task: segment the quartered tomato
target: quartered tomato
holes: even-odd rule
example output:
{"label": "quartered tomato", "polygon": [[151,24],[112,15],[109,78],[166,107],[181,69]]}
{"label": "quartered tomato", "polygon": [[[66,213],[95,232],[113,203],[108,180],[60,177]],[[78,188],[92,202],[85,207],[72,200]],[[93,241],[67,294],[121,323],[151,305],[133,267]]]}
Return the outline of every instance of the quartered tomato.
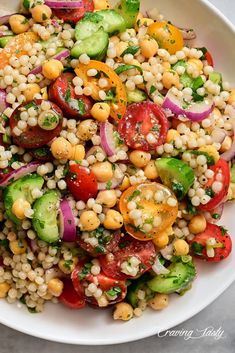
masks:
{"label": "quartered tomato", "polygon": [[[138,277],[150,269],[153,264],[156,255],[156,251],[152,241],[147,241],[143,242],[126,235],[120,241],[117,247],[113,250],[111,254],[104,255],[99,258],[103,272],[108,276],[116,279],[121,280],[129,279]],[[137,270],[132,274],[128,274],[126,270],[123,272],[124,267],[128,268],[128,266],[132,267],[133,260],[137,265]]]}
{"label": "quartered tomato", "polygon": [[[231,237],[227,234],[227,230],[224,228],[214,224],[207,223],[207,226],[204,232],[196,235],[193,239],[191,246],[191,250],[192,254],[198,258],[205,260],[209,262],[218,262],[228,257],[231,252],[232,248],[232,242]],[[214,253],[214,257],[209,257],[207,250],[213,249]],[[208,244],[208,239],[215,239],[215,245]]]}
{"label": "quartered tomato", "polygon": [[58,300],[66,306],[72,309],[82,309],[85,305],[85,296],[83,295],[79,295],[75,290],[72,282],[71,279],[63,279],[63,282],[64,286],[63,291]]}
{"label": "quartered tomato", "polygon": [[216,193],[214,193],[214,195],[208,203],[204,205],[200,205],[198,209],[205,211],[210,211],[214,209],[222,203],[227,195],[229,187],[230,181],[230,169],[228,164],[225,160],[221,159],[217,162],[217,163],[209,168],[209,169],[213,170],[214,174],[214,177],[208,180],[207,184],[205,186],[206,191],[211,190],[212,185],[216,179],[217,175],[220,174],[222,175],[222,179],[221,182],[223,186],[220,192]]}
{"label": "quartered tomato", "polygon": [[121,237],[121,233],[118,229],[118,231],[111,231],[107,230],[102,227],[99,227],[93,231],[89,232],[89,238],[93,238],[97,239],[98,244],[95,246],[91,245],[90,243],[85,241],[82,237],[83,237],[83,234],[80,234],[78,238],[78,243],[80,246],[82,248],[90,254],[95,257],[95,256],[99,256],[113,251],[113,250],[117,245]]}
{"label": "quartered tomato", "polygon": [[83,167],[78,164],[74,164],[69,166],[69,170],[68,174],[66,178],[66,182],[69,190],[75,199],[76,200],[81,200],[85,202],[90,198],[92,198],[96,197],[98,190],[98,185],[97,180],[93,172],[91,171],[87,168]]}
{"label": "quartered tomato", "polygon": [[60,77],[56,81],[52,83],[49,89],[49,99],[57,104],[62,110],[65,116],[69,118],[86,118],[90,116],[90,111],[92,107],[92,99],[87,96],[83,95],[75,95],[75,88],[72,81],[75,76],[73,73],[68,72],[66,73],[62,73]]}
{"label": "quartered tomato", "polygon": [[[119,204],[119,207],[124,219],[124,225],[127,232],[132,236],[140,240],[148,240],[156,238],[161,233],[175,222],[178,212],[178,205],[177,200],[172,192],[166,187],[158,183],[152,182],[129,187],[121,196]],[[136,210],[138,210],[142,218],[142,226],[136,225],[134,219],[130,215],[130,210],[127,204],[131,201],[136,203]],[[144,224],[149,224],[148,228],[152,228],[147,232],[145,229]],[[157,200],[156,194],[159,195],[159,203]],[[170,198],[171,202],[166,201]],[[170,205],[172,201],[174,205]],[[138,216],[137,222],[139,222],[139,218]]]}
{"label": "quartered tomato", "polygon": [[[120,120],[125,113],[127,102],[127,97],[125,88],[121,80],[114,70],[104,63],[99,61],[94,60],[90,60],[89,64],[79,64],[75,70],[77,76],[82,79],[85,87],[90,87],[92,90],[92,98],[100,101],[99,95],[98,93],[100,89],[98,82],[100,78],[105,78],[107,81],[107,85],[104,89],[106,93],[107,98],[107,102],[110,106],[110,116],[116,120]],[[91,69],[97,69],[97,77],[91,77],[87,75],[87,71]]]}
{"label": "quartered tomato", "polygon": [[133,149],[138,149],[146,151],[151,151],[156,149],[156,147],[164,143],[166,139],[167,132],[169,127],[169,124],[166,116],[162,109],[157,105],[151,102],[146,101],[141,103],[135,103],[128,106],[126,113],[120,121],[118,125],[118,131],[129,147]]}
{"label": "quartered tomato", "polygon": [[74,9],[53,9],[53,14],[60,19],[64,20],[64,22],[67,22],[73,24],[71,25],[75,25],[81,18],[83,18],[86,12],[92,12],[94,9],[94,5],[93,0],[82,0],[81,3],[81,7]]}
{"label": "quartered tomato", "polygon": [[[121,301],[125,298],[127,291],[127,287],[125,282],[107,276],[102,272],[97,275],[91,275],[90,270],[92,265],[91,263],[87,263],[83,265],[78,265],[73,271],[71,276],[73,284],[75,290],[79,296],[85,296],[85,301],[90,304],[98,306],[103,307],[114,304]],[[92,295],[88,296],[85,291],[84,283],[89,284],[93,283],[96,284],[97,288],[101,289],[103,293],[102,294],[102,298],[107,299],[106,303],[99,301],[99,299]]]}
{"label": "quartered tomato", "polygon": [[51,108],[59,118],[59,123],[55,129],[49,131],[42,129],[39,125],[31,126],[27,125],[27,127],[20,136],[16,136],[13,131],[14,127],[16,127],[18,122],[20,118],[20,114],[24,109],[28,109],[33,106],[37,107],[37,106],[41,104],[42,100],[35,100],[29,103],[24,103],[17,108],[16,108],[10,118],[10,123],[11,133],[13,137],[13,140],[15,144],[26,149],[30,149],[37,148],[41,147],[47,144],[52,140],[59,135],[62,129],[63,115],[61,109],[57,105],[50,101]]}

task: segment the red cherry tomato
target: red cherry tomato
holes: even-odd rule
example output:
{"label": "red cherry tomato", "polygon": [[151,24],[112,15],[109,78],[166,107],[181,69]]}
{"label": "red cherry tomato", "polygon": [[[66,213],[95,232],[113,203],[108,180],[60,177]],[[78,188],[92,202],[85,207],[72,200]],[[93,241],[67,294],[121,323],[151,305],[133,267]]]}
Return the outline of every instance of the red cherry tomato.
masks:
{"label": "red cherry tomato", "polygon": [[75,88],[72,81],[75,76],[73,73],[68,72],[66,73],[62,73],[60,77],[56,81],[52,83],[49,89],[49,99],[57,104],[62,110],[65,116],[72,118],[86,118],[90,116],[90,111],[92,107],[92,99],[84,95],[79,96],[75,94]]}
{"label": "red cherry tomato", "polygon": [[[228,257],[231,252],[232,248],[232,244],[231,237],[227,233],[226,229],[217,225],[213,224],[207,223],[207,226],[204,232],[196,235],[193,239],[191,246],[191,251],[194,256],[201,259],[205,260],[209,262],[218,262]],[[207,242],[209,238],[213,238],[216,240],[216,244],[213,246],[214,250],[214,257],[208,257],[207,252],[207,247],[206,249]]]}
{"label": "red cherry tomato", "polygon": [[74,196],[75,200],[81,200],[85,202],[90,198],[92,198],[96,197],[98,190],[98,185],[97,180],[93,172],[88,169],[77,164],[74,164],[69,166],[69,171],[66,180],[68,188],[73,196]]}
{"label": "red cherry tomato", "polygon": [[[156,254],[155,248],[152,241],[140,241],[135,239],[127,235],[122,238],[117,247],[112,253],[112,257],[110,254],[104,255],[99,258],[101,263],[101,267],[104,273],[109,277],[114,278],[120,280],[124,280],[130,278],[134,278],[138,277],[150,269],[153,264]],[[139,265],[139,269],[137,275],[133,276],[122,272],[122,263],[130,261],[131,257],[135,257],[140,261]]]}
{"label": "red cherry tomato", "polygon": [[124,281],[117,280],[106,276],[103,272],[97,275],[92,275],[89,270],[92,264],[88,263],[86,264],[77,266],[73,271],[71,275],[72,281],[75,289],[79,296],[85,295],[85,301],[93,305],[99,306],[97,299],[93,296],[88,296],[84,294],[85,292],[84,282],[89,284],[91,283],[95,283],[97,287],[101,289],[105,293],[110,294],[114,294],[112,300],[112,295],[108,297],[108,302],[106,306],[114,304],[121,301],[125,298],[127,291],[127,287]]}
{"label": "red cherry tomato", "polygon": [[127,145],[131,148],[136,149],[140,149],[146,151],[150,151],[156,149],[156,147],[164,143],[166,138],[167,133],[169,126],[167,118],[161,108],[157,105],[151,102],[145,101],[147,102],[137,103],[131,104],[127,109],[126,113],[120,121],[118,125],[118,131],[125,141]]}
{"label": "red cherry tomato", "polygon": [[205,58],[207,61],[208,65],[214,67],[214,62],[212,56],[208,50],[205,54]]}
{"label": "red cherry tomato", "polygon": [[53,139],[59,135],[62,129],[63,115],[61,109],[57,105],[50,101],[51,106],[51,110],[52,110],[61,117],[59,123],[55,129],[50,131],[42,129],[39,125],[33,126],[33,127],[28,125],[26,129],[20,136],[16,136],[13,131],[14,127],[16,127],[19,120],[21,111],[20,109],[24,106],[28,106],[30,107],[33,103],[37,106],[41,104],[42,100],[36,100],[29,103],[23,104],[17,108],[16,108],[10,118],[10,123],[11,133],[13,137],[13,140],[15,144],[26,149],[29,149],[41,147],[49,143]]}
{"label": "red cherry tomato", "polygon": [[113,252],[114,247],[115,249],[121,237],[121,232],[119,231],[113,232],[106,230],[102,227],[100,227],[95,230],[91,232],[89,232],[90,237],[96,238],[98,241],[98,245],[94,246],[89,243],[85,242],[82,238],[82,233],[78,238],[78,243],[82,249],[83,248],[86,251],[93,256],[100,256],[109,252]]}
{"label": "red cherry tomato", "polygon": [[64,286],[62,294],[59,297],[59,301],[65,305],[66,306],[72,309],[80,309],[84,307],[85,305],[85,299],[84,295],[78,295],[78,294],[75,290],[72,281],[69,279],[63,279]]}
{"label": "red cherry tomato", "polygon": [[46,146],[30,151],[31,156],[32,154],[33,159],[35,159],[39,161],[44,161],[44,162],[53,160],[53,156],[51,152],[49,147],[47,146]]}
{"label": "red cherry tomato", "polygon": [[64,22],[67,22],[72,24],[73,25],[74,25],[84,16],[86,12],[92,12],[94,9],[94,5],[93,0],[82,0],[81,3],[81,7],[80,7],[77,9],[68,9],[70,10],[62,9],[54,9],[53,11],[54,15],[60,19],[64,20]]}
{"label": "red cherry tomato", "polygon": [[216,179],[216,175],[218,175],[218,173],[222,174],[222,179],[221,184],[222,182],[223,186],[220,192],[216,193],[208,203],[204,205],[199,205],[199,209],[203,211],[210,211],[214,209],[220,205],[224,200],[228,192],[228,190],[230,182],[230,171],[228,163],[224,160],[220,159],[217,163],[209,168],[209,169],[213,170],[214,174],[214,177],[208,180],[207,184],[205,185],[205,189],[208,190]]}

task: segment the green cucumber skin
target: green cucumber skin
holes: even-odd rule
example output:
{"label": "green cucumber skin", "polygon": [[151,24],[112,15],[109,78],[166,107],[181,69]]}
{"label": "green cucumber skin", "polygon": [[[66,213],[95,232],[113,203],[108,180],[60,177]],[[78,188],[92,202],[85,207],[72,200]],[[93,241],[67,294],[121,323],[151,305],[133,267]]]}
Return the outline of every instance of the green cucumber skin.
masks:
{"label": "green cucumber skin", "polygon": [[78,40],[83,40],[91,36],[96,32],[99,30],[100,26],[99,24],[92,22],[88,20],[85,19],[78,22],[75,28],[75,38],[78,42]]}
{"label": "green cucumber skin", "polygon": [[134,25],[140,8],[140,0],[122,0],[116,5],[115,9],[123,16],[127,28],[133,28]]}
{"label": "green cucumber skin", "polygon": [[146,273],[139,278],[139,279],[132,281],[132,282],[128,287],[128,289],[126,299],[128,303],[130,303],[135,309],[138,305],[138,302],[139,300],[137,296],[138,295],[138,291],[144,287],[147,283],[151,277],[152,276],[148,273]]}
{"label": "green cucumber skin", "polygon": [[111,35],[115,33],[119,33],[124,32],[126,28],[126,24],[124,19],[122,15],[120,15],[117,11],[113,10],[110,10],[106,9],[108,10],[101,10],[97,12],[99,15],[103,17],[102,26],[105,32],[109,33]]}
{"label": "green cucumber skin", "polygon": [[194,279],[196,275],[196,268],[192,262],[187,263],[177,262],[171,264],[168,268],[170,274],[164,275],[158,275],[148,282],[147,284],[150,289],[155,292],[165,294],[170,294],[176,292],[180,292],[189,286]]}
{"label": "green cucumber skin", "polygon": [[128,103],[136,103],[144,101],[147,99],[147,96],[145,92],[144,92],[140,90],[136,89],[133,91],[127,91],[127,97]]}
{"label": "green cucumber skin", "polygon": [[10,40],[16,36],[12,35],[9,35],[7,36],[1,37],[0,40],[0,47],[3,48],[7,45]]}
{"label": "green cucumber skin", "polygon": [[[57,219],[58,213],[57,204],[59,201],[59,194],[55,191],[47,191],[41,198],[37,199],[33,207],[34,213],[32,221],[33,226],[39,238],[48,243],[53,243],[59,240],[59,228],[57,223]],[[52,210],[47,209],[53,206]]]}
{"label": "green cucumber skin", "polygon": [[3,196],[4,204],[6,211],[7,216],[17,225],[21,224],[21,220],[18,219],[12,212],[12,208],[13,204],[16,200],[21,198],[28,201],[31,205],[34,201],[31,194],[32,189],[36,187],[40,189],[41,189],[44,183],[44,179],[40,176],[36,174],[31,174],[33,175],[27,175],[21,178],[14,182],[5,189],[4,188]]}

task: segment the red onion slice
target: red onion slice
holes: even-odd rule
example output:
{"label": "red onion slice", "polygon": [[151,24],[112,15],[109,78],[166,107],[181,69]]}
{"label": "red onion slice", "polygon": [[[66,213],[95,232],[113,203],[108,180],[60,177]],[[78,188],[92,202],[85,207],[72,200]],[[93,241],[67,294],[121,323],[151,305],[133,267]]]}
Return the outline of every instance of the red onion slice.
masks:
{"label": "red onion slice", "polygon": [[72,9],[79,8],[83,7],[83,1],[60,1],[46,0],[45,3],[45,4],[51,8],[58,8],[56,9],[63,8]]}
{"label": "red onion slice", "polygon": [[164,274],[168,274],[170,271],[165,267],[164,266],[160,261],[159,256],[157,256],[154,263],[152,267],[152,270],[158,275]]}
{"label": "red onion slice", "polygon": [[76,228],[74,216],[70,205],[68,200],[65,199],[60,202],[60,214],[59,218],[60,224],[60,236],[63,241],[68,242],[74,242],[76,239]]}
{"label": "red onion slice", "polygon": [[193,121],[199,122],[208,117],[213,110],[214,106],[214,102],[206,98],[203,102],[193,103],[187,108],[185,110],[183,107],[184,103],[182,99],[178,97],[175,96],[172,92],[172,90],[169,90],[166,96],[162,106],[164,109],[168,109],[172,111],[177,117],[181,115],[182,116],[184,116]]}
{"label": "red onion slice", "polygon": [[235,156],[235,119],[233,118],[231,122],[232,122],[233,130],[233,142],[231,148],[227,151],[222,154],[221,157],[223,159],[226,161],[231,161]]}
{"label": "red onion slice", "polygon": [[4,25],[9,23],[9,19],[11,16],[16,14],[17,13],[13,13],[8,15],[2,16],[0,18],[0,25]]}
{"label": "red onion slice", "polygon": [[6,98],[7,94],[5,90],[1,89],[0,90],[0,113],[3,113],[4,111],[9,105],[6,101]]}
{"label": "red onion slice", "polygon": [[5,187],[11,183],[12,182],[17,180],[26,175],[36,172],[37,169],[40,165],[40,163],[36,162],[32,162],[27,165],[23,166],[16,170],[14,170],[4,176],[0,181],[0,188]]}
{"label": "red onion slice", "polygon": [[[65,59],[70,56],[70,51],[66,49],[53,56],[52,59],[60,60],[58,61],[60,61],[64,59]],[[37,75],[38,74],[42,72],[42,65],[40,65],[34,68],[34,69],[30,71],[28,75],[31,74]]]}
{"label": "red onion slice", "polygon": [[180,28],[178,27],[180,31],[182,34],[184,40],[191,40],[196,39],[197,36],[194,30],[193,29],[185,28]]}
{"label": "red onion slice", "polygon": [[[221,218],[223,213],[224,207],[224,203],[222,203],[213,210],[209,212],[204,212],[204,215],[206,219],[209,223],[213,223],[213,224],[218,222]],[[216,213],[217,217],[215,218],[213,218],[213,214],[214,216]]]}
{"label": "red onion slice", "polygon": [[104,150],[108,156],[112,156],[115,154],[116,150],[115,143],[113,135],[113,126],[112,124],[108,122],[105,122],[100,124],[100,129],[101,145]]}

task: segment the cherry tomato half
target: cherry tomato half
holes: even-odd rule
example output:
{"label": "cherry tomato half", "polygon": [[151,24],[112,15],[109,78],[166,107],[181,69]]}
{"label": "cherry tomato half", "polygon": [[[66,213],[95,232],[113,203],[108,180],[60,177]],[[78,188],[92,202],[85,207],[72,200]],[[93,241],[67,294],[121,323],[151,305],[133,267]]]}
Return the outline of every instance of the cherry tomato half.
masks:
{"label": "cherry tomato half", "polygon": [[220,159],[217,163],[209,168],[209,169],[213,170],[214,174],[214,177],[208,180],[207,185],[206,183],[205,188],[206,190],[210,189],[213,183],[216,179],[216,177],[219,173],[222,174],[222,178],[221,182],[223,186],[220,192],[216,193],[208,203],[204,205],[199,205],[199,209],[203,211],[210,211],[214,209],[220,205],[224,200],[228,192],[230,181],[230,171],[228,163],[224,160]]}
{"label": "cherry tomato half", "polygon": [[64,20],[64,22],[67,22],[73,24],[71,25],[76,25],[77,22],[82,18],[83,18],[86,12],[92,12],[94,9],[94,5],[93,0],[82,0],[81,3],[81,7],[80,7],[76,9],[54,9],[53,11],[54,15],[60,19]]}
{"label": "cherry tomato half", "polygon": [[85,202],[90,198],[92,198],[96,197],[98,189],[98,185],[97,180],[93,172],[88,169],[77,164],[74,164],[69,166],[69,170],[68,174],[66,178],[66,182],[69,190],[76,200],[81,200]]}
{"label": "cherry tomato half", "polygon": [[85,296],[83,295],[78,295],[78,294],[75,290],[72,281],[69,279],[63,279],[63,283],[64,285],[62,294],[58,298],[60,302],[64,304],[66,306],[72,309],[80,309],[84,307],[85,305]]}
{"label": "cherry tomato half", "polygon": [[19,120],[22,107],[27,108],[33,105],[37,107],[37,106],[41,104],[42,100],[35,100],[29,103],[25,103],[16,108],[10,118],[10,123],[11,133],[13,137],[13,140],[15,144],[26,149],[31,149],[41,147],[47,144],[52,140],[59,135],[62,129],[63,115],[61,109],[57,105],[50,101],[51,106],[51,110],[53,110],[60,118],[59,123],[55,129],[49,131],[42,129],[39,125],[31,126],[27,125],[27,127],[20,136],[16,136],[13,130],[17,125]]}
{"label": "cherry tomato half", "polygon": [[151,102],[146,101],[141,103],[135,103],[128,106],[126,113],[120,121],[118,125],[118,131],[129,147],[133,149],[138,149],[142,150],[147,151],[155,150],[157,146],[162,145],[165,141],[169,125],[167,118],[165,114],[159,106]]}
{"label": "cherry tomato half", "polygon": [[68,72],[66,73],[62,73],[60,77],[50,85],[49,91],[49,99],[57,104],[62,110],[65,116],[76,119],[82,118],[86,118],[90,116],[90,111],[92,107],[92,99],[84,95],[79,96],[75,94],[75,88],[72,81],[75,76],[73,73]]}
{"label": "cherry tomato half", "polygon": [[[101,267],[104,273],[109,277],[114,278],[119,280],[123,280],[138,277],[150,269],[153,264],[156,255],[156,251],[152,241],[147,241],[143,242],[135,239],[128,235],[127,235],[122,238],[117,247],[111,254],[104,255],[99,258],[101,263]],[[136,275],[127,274],[122,271],[122,263],[131,261],[132,256],[139,260],[138,271]]]}
{"label": "cherry tomato half", "polygon": [[208,65],[214,67],[214,62],[212,56],[208,50],[205,55],[205,59],[207,60]]}
{"label": "cherry tomato half", "polygon": [[[194,256],[201,259],[205,260],[209,262],[218,262],[228,257],[231,252],[232,248],[232,244],[231,237],[227,233],[226,229],[217,225],[213,224],[207,223],[207,226],[204,232],[196,235],[193,239],[191,246],[191,251]],[[207,252],[207,246],[208,248],[207,242],[209,238],[213,238],[216,240],[216,244],[212,246],[214,250],[214,257],[208,257]]]}

